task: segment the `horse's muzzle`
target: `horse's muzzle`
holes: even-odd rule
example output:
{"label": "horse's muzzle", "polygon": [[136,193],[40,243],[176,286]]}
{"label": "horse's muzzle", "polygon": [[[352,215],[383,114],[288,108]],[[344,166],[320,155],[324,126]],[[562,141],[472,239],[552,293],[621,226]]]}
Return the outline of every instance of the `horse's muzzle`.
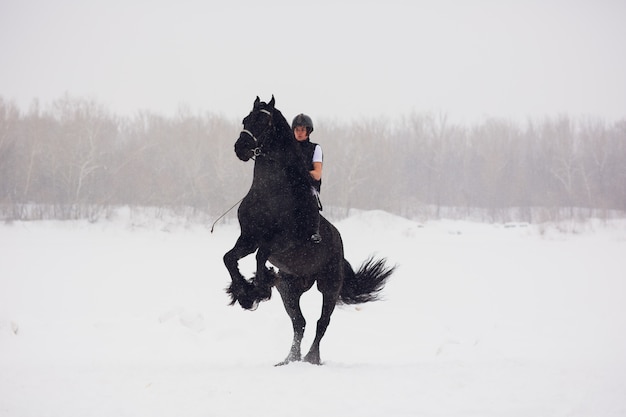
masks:
{"label": "horse's muzzle", "polygon": [[236,154],[239,159],[245,162],[252,158],[255,154],[255,148],[257,147],[255,141],[247,135],[242,133],[239,137],[235,144],[234,149]]}

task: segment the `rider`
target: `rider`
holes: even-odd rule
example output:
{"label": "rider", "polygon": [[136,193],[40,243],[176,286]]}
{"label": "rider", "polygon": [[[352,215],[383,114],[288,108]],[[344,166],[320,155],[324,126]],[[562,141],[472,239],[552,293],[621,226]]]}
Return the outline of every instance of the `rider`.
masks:
{"label": "rider", "polygon": [[321,188],[321,183],[323,159],[323,155],[321,146],[310,141],[309,137],[314,129],[312,119],[308,116],[301,113],[294,118],[292,124],[292,129],[303,154],[307,168],[311,177],[312,191],[315,197],[316,205],[312,210],[312,219],[310,240],[314,243],[320,243],[322,239],[319,233],[319,227],[320,219],[319,212],[322,208],[319,195]]}

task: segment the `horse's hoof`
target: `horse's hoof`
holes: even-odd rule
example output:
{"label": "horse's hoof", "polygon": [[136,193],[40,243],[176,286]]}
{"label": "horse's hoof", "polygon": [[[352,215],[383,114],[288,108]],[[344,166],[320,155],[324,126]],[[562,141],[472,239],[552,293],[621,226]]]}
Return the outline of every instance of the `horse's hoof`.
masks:
{"label": "horse's hoof", "polygon": [[254,311],[258,308],[259,302],[260,301],[256,300],[250,299],[246,297],[244,298],[240,298],[237,300],[242,308],[246,310],[253,311]]}
{"label": "horse's hoof", "polygon": [[322,365],[322,363],[319,355],[317,355],[307,354],[304,359],[304,361],[314,365],[318,365],[318,366]]}
{"label": "horse's hoof", "polygon": [[284,366],[289,364],[293,362],[297,362],[301,361],[300,357],[290,357],[292,356],[288,357],[284,360],[274,365],[275,367]]}
{"label": "horse's hoof", "polygon": [[261,301],[266,301],[270,299],[271,299],[272,292],[272,288],[270,287],[269,287],[260,286],[255,288],[255,292],[256,292],[255,296],[256,300]]}

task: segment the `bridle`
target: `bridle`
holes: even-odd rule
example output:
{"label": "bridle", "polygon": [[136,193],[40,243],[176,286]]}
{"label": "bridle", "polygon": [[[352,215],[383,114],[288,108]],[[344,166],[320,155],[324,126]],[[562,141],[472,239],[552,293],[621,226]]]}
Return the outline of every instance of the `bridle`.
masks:
{"label": "bridle", "polygon": [[[254,159],[262,154],[262,150],[263,144],[259,144],[259,140],[251,131],[247,129],[243,129],[242,132],[248,134],[254,141],[257,146],[253,150],[253,154],[252,159]],[[271,126],[272,118],[271,112],[265,109],[262,109],[258,112],[264,113],[270,116],[269,122],[265,129],[261,132],[260,136],[265,133],[270,126]]]}

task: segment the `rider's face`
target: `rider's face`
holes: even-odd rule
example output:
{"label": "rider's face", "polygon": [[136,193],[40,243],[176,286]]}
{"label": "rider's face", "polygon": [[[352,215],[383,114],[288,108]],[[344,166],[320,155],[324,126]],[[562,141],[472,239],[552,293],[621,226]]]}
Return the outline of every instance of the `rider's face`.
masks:
{"label": "rider's face", "polygon": [[302,141],[306,140],[308,136],[307,132],[307,128],[303,126],[296,126],[294,129],[294,133],[295,137],[298,141]]}

